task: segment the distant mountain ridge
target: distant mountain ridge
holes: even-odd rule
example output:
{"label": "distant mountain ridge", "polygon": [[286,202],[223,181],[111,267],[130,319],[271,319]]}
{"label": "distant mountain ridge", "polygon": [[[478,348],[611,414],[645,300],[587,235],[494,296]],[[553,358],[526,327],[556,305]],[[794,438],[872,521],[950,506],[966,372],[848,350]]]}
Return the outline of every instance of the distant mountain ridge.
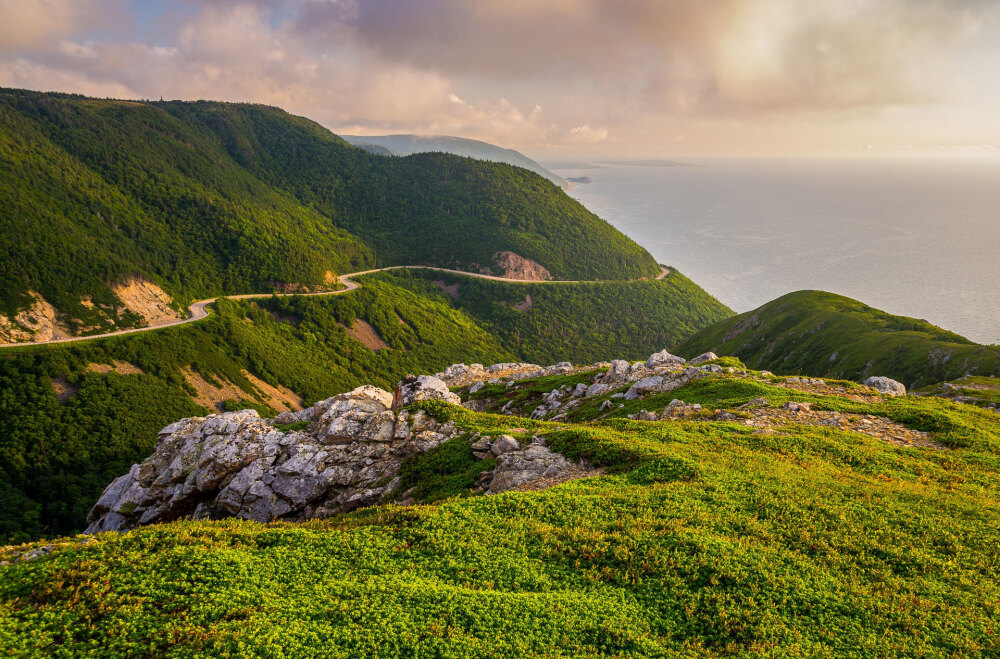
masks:
{"label": "distant mountain ridge", "polygon": [[403,156],[427,152],[442,152],[495,162],[500,162],[525,168],[542,176],[565,190],[569,187],[566,180],[516,150],[500,147],[483,141],[449,136],[423,136],[412,134],[394,134],[381,136],[341,136],[348,142],[378,155],[394,155]]}

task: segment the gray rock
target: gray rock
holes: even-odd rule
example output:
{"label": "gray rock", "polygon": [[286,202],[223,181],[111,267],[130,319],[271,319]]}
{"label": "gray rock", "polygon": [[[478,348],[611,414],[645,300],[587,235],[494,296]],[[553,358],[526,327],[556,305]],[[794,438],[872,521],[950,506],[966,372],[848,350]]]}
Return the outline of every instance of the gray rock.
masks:
{"label": "gray rock", "polygon": [[667,350],[663,350],[651,355],[644,364],[651,369],[655,369],[669,367],[683,366],[686,362],[686,360],[678,356],[670,354]]}
{"label": "gray rock", "polygon": [[608,385],[623,384],[630,381],[629,377],[631,366],[627,361],[621,360],[613,360],[608,370],[601,378],[601,382]]}
{"label": "gray rock", "polygon": [[874,376],[866,379],[863,384],[875,389],[881,393],[890,396],[906,396],[906,387],[901,383],[888,377]]}
{"label": "gray rock", "polygon": [[421,375],[416,377],[409,376],[398,384],[391,402],[392,408],[397,409],[416,402],[428,400],[442,400],[451,404],[460,405],[461,401],[459,396],[451,392],[445,382],[435,376]]}
{"label": "gray rock", "polygon": [[610,387],[606,384],[602,383],[594,383],[588,387],[585,393],[585,397],[591,397],[601,395],[608,391]]}
{"label": "gray rock", "polygon": [[488,492],[494,494],[522,487],[542,478],[553,478],[573,466],[564,456],[542,445],[532,444],[521,450],[504,454],[497,458],[497,466],[493,473],[492,480],[489,485]]}
{"label": "gray rock", "polygon": [[485,387],[486,383],[481,380],[474,383],[470,388],[468,393],[472,394],[476,393]]}
{"label": "gray rock", "polygon": [[518,450],[520,446],[516,439],[509,435],[504,434],[499,436],[491,445],[491,450],[493,454],[498,456],[507,453]]}
{"label": "gray rock", "polygon": [[707,352],[699,355],[688,362],[691,366],[702,364],[719,358],[714,352]]}

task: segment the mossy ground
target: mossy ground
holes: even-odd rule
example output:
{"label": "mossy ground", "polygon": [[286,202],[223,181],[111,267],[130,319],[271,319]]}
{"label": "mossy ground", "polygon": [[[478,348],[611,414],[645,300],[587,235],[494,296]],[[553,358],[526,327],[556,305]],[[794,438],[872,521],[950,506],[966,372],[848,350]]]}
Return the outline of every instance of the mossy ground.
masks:
{"label": "mossy ground", "polygon": [[[553,449],[607,468],[607,474],[541,491],[482,496],[451,496],[434,505],[381,507],[311,523],[183,522],[100,536],[89,545],[66,542],[48,555],[0,567],[0,646],[13,656],[380,656],[384,657],[735,656],[987,656],[1000,652],[1000,495],[1000,415],[939,399],[909,398],[867,403],[816,395],[814,404],[868,410],[929,430],[947,450],[897,447],[854,432],[803,426],[781,434],[759,434],[737,423],[703,421],[641,422],[620,418],[574,423],[546,422],[427,403],[421,406],[471,432],[544,435]],[[763,394],[777,399],[787,388],[719,377],[694,383],[672,394],[683,400],[732,403]],[[464,455],[429,457],[416,476],[468,469]],[[0,559],[11,560],[23,547],[4,551]]]}

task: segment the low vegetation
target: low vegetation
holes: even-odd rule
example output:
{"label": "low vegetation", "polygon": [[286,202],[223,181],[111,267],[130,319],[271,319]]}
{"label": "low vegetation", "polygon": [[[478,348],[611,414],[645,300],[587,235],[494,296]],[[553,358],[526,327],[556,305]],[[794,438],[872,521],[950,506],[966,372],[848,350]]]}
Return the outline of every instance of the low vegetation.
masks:
{"label": "low vegetation", "polygon": [[753,367],[788,374],[804,374],[856,380],[872,375],[889,376],[911,387],[920,387],[968,375],[1000,375],[1000,347],[980,345],[921,320],[888,314],[846,297],[819,291],[799,291],[779,298],[755,310],[726,319],[695,334],[677,346],[676,353],[690,357],[706,351],[737,356]]}
{"label": "low vegetation", "polygon": [[[670,395],[711,408],[733,408],[762,395],[775,404],[789,397],[828,407],[889,416],[927,431],[945,448],[901,448],[854,431],[803,425],[768,433],[736,422],[705,419],[645,422],[616,417],[554,422],[476,412],[431,401],[421,407],[471,433],[543,436],[552,449],[603,468],[606,474],[537,491],[474,496],[468,489],[474,463],[460,437],[407,466],[408,482],[448,496],[432,505],[376,507],[328,520],[304,523],[180,522],[88,538],[71,538],[3,550],[0,584],[0,645],[12,656],[91,654],[102,656],[411,656],[467,657],[988,656],[1000,650],[997,632],[1000,615],[1000,414],[935,398],[854,399],[790,390],[784,380],[754,373],[751,380],[724,375],[695,381]],[[535,392],[565,384],[578,375],[520,383],[518,389]],[[638,402],[650,410],[660,403],[649,398]]]}

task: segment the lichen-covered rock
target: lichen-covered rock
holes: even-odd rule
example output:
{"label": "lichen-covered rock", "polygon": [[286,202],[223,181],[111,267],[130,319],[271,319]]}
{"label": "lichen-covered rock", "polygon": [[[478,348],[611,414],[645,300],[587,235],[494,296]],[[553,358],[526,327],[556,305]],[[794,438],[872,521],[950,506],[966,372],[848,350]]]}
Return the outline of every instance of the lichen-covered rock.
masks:
{"label": "lichen-covered rock", "polygon": [[683,366],[687,361],[683,358],[671,354],[666,350],[651,354],[645,364],[648,368],[654,370],[659,368]]}
{"label": "lichen-covered rock", "polygon": [[507,453],[518,450],[520,446],[516,439],[509,435],[504,434],[499,436],[491,445],[491,450],[493,454],[498,456]]}
{"label": "lichen-covered rock", "polygon": [[440,400],[457,405],[461,404],[460,397],[450,391],[447,384],[438,377],[427,375],[409,376],[398,384],[391,403],[394,410],[416,402],[430,400]]}
{"label": "lichen-covered rock", "polygon": [[701,354],[694,358],[687,363],[692,366],[696,366],[702,364],[706,362],[711,361],[718,359],[718,355],[713,352],[707,352]]}
{"label": "lichen-covered rock", "polygon": [[110,484],[88,515],[88,533],[127,529],[146,524],[184,518],[209,519],[232,517],[262,521],[277,519],[300,520],[328,516],[379,502],[399,484],[396,474],[405,458],[429,450],[459,434],[453,423],[442,424],[424,412],[391,411],[392,393],[368,385],[317,403],[310,412],[316,420],[305,431],[283,432],[251,410],[181,420],[163,429],[153,455]]}
{"label": "lichen-covered rock", "polygon": [[905,396],[907,392],[905,385],[888,377],[874,376],[866,379],[863,384],[873,388],[883,394],[891,396]]}
{"label": "lichen-covered rock", "polygon": [[497,459],[497,465],[493,473],[488,492],[495,494],[525,486],[536,480],[555,477],[573,467],[572,463],[560,454],[556,453],[539,443],[530,445],[520,450],[502,454]]}

